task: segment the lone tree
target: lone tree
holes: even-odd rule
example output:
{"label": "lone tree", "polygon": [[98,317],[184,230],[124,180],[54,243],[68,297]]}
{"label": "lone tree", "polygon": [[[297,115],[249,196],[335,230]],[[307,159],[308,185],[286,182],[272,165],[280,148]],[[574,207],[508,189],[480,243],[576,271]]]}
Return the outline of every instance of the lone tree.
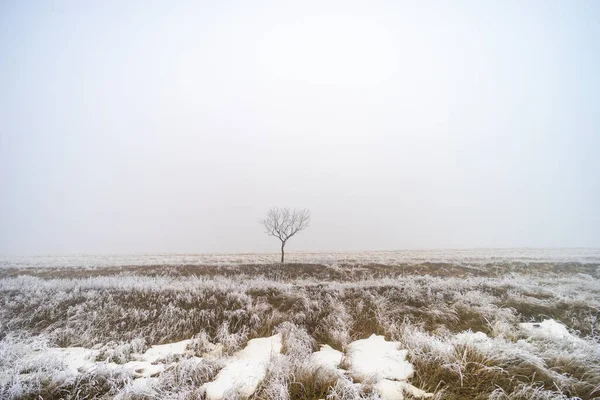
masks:
{"label": "lone tree", "polygon": [[294,209],[273,207],[269,209],[266,217],[260,221],[264,226],[268,235],[276,237],[281,241],[281,263],[284,263],[284,248],[287,241],[290,238],[300,231],[308,227],[310,220],[310,211],[307,209]]}

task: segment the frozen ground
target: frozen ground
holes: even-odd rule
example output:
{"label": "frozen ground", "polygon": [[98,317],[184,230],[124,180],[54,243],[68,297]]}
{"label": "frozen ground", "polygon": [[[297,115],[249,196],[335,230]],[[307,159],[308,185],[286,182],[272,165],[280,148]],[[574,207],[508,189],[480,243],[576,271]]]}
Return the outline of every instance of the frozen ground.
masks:
{"label": "frozen ground", "polygon": [[218,262],[199,265],[174,262],[170,265],[152,262],[127,268],[128,258],[110,265],[77,261],[29,264],[4,264],[0,272],[0,399],[82,399],[103,398],[140,399],[219,399],[223,398],[284,399],[434,398],[439,399],[600,399],[600,265],[590,249],[568,255],[516,254],[455,253],[454,259],[435,251],[429,260],[424,253],[407,261],[393,252],[380,257],[396,257],[392,263],[373,263],[374,257],[347,255],[320,264],[304,262],[286,265]]}
{"label": "frozen ground", "polygon": [[[351,252],[324,252],[320,253],[300,252],[288,254],[286,260],[291,263],[314,263],[330,265],[350,264],[367,264],[376,263],[390,265],[405,263],[440,262],[467,265],[482,265],[490,263],[521,262],[525,263],[538,262],[567,262],[600,263],[600,249],[588,248],[564,249],[491,249],[435,250],[375,251]],[[13,256],[0,256],[0,267],[32,268],[49,267],[82,267],[86,268],[103,267],[164,265],[230,265],[270,263],[279,261],[280,253],[254,253],[225,254],[213,253],[215,254],[125,254],[105,255],[83,254],[61,255]]]}

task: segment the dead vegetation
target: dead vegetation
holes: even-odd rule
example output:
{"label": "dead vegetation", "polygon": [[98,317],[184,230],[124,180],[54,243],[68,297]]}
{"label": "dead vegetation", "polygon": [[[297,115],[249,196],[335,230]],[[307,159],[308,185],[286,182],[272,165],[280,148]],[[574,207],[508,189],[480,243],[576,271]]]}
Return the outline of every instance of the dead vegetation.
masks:
{"label": "dead vegetation", "polygon": [[[306,357],[322,343],[343,351],[350,342],[376,333],[405,344],[416,371],[412,383],[445,399],[487,398],[500,399],[600,398],[600,346],[599,342],[600,278],[597,264],[558,263],[459,265],[443,263],[422,263],[411,265],[358,264],[354,265],[319,265],[307,264],[216,266],[203,265],[84,268],[1,268],[0,357],[0,398],[100,398],[148,396],[132,385],[131,377],[116,376],[100,371],[79,376],[75,381],[61,382],[50,368],[18,365],[18,354],[39,339],[52,346],[79,346],[102,349],[102,358],[125,363],[133,353],[147,346],[194,338],[195,351],[200,356],[208,343],[222,343],[224,356],[240,349],[250,339],[283,332],[285,357],[253,396],[258,399],[355,398],[350,386],[310,369]],[[198,387],[218,371],[218,364],[200,368],[183,365],[165,372],[152,392],[155,398],[202,398]],[[560,321],[587,344],[583,347],[552,341],[532,342],[517,331],[518,323],[550,318]],[[484,332],[489,339],[485,346],[459,339],[462,331]],[[370,393],[358,393],[358,397],[369,397]]]}

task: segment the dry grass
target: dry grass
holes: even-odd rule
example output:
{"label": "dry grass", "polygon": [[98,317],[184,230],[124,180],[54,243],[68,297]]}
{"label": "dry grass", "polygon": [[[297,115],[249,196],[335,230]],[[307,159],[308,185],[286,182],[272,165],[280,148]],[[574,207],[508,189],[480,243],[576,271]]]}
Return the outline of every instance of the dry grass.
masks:
{"label": "dry grass", "polygon": [[[205,265],[114,267],[84,269],[0,267],[0,398],[84,399],[99,398],[202,398],[201,384],[212,379],[222,364],[178,364],[177,368],[163,373],[148,394],[133,385],[132,377],[100,370],[64,380],[51,367],[18,365],[19,353],[39,342],[47,346],[80,346],[101,348],[101,358],[121,363],[151,345],[194,338],[194,348],[200,356],[207,343],[223,343],[225,355],[240,349],[249,339],[283,332],[284,354],[253,397],[263,399],[370,398],[372,393],[358,391],[346,382],[322,375],[307,364],[308,355],[323,343],[343,351],[350,342],[376,333],[405,344],[416,371],[412,383],[445,399],[501,399],[600,398],[600,320],[600,274],[598,265],[577,263],[505,263],[466,265],[438,262],[410,264],[365,264]],[[550,341],[531,341],[516,329],[519,322],[552,318],[562,322],[584,341],[585,347]],[[489,339],[488,348],[462,339],[460,333],[468,330],[484,332]]]}

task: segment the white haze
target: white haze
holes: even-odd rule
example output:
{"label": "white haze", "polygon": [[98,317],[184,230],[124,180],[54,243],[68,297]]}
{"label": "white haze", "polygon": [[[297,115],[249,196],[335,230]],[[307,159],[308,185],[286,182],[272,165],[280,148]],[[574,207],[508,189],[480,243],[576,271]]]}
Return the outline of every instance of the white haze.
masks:
{"label": "white haze", "polygon": [[600,7],[598,2],[403,2],[385,1],[218,2],[67,2],[2,2],[0,10],[0,254],[151,252],[276,252],[278,244],[257,222],[271,205],[308,208],[312,211],[312,227],[290,240],[288,251],[506,247],[600,247],[600,116],[599,103]]}

